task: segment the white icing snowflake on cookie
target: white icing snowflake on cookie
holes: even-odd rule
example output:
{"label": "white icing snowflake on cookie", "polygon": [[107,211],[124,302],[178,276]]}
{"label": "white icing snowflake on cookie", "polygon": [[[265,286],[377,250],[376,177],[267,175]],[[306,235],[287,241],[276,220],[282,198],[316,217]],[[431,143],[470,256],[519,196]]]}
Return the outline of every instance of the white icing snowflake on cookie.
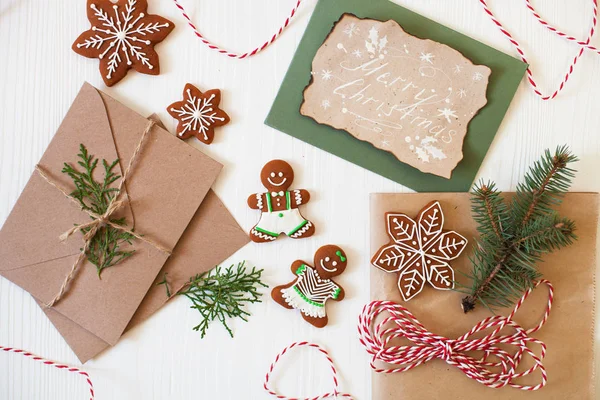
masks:
{"label": "white icing snowflake on cookie", "polygon": [[177,136],[182,139],[186,139],[192,136],[196,136],[201,141],[209,145],[214,140],[214,128],[227,124],[230,120],[228,115],[218,107],[220,102],[220,90],[216,89],[210,90],[204,93],[194,86],[188,83],[184,88],[183,99],[170,105],[167,110],[171,116],[179,121],[177,129]]}
{"label": "white icing snowflake on cookie", "polygon": [[142,73],[154,75],[159,74],[159,60],[153,46],[163,40],[171,32],[174,27],[173,23],[166,19],[156,15],[147,15],[147,0],[121,0],[114,3],[109,0],[88,0],[88,18],[92,26],[89,30],[81,34],[72,47],[75,52],[89,58],[99,58],[102,77],[108,86],[112,86],[125,77],[129,69],[133,68]]}
{"label": "white icing snowflake on cookie", "polygon": [[372,258],[371,263],[376,267],[390,273],[398,272],[398,287],[405,301],[408,301],[421,292],[427,282],[436,289],[447,290],[454,288],[454,271],[448,262],[459,257],[467,245],[467,239],[455,231],[443,231],[444,215],[439,201],[433,201],[425,206],[419,213],[416,218],[411,218],[404,213],[389,212],[385,214],[387,232],[390,240],[386,245],[382,246]]}

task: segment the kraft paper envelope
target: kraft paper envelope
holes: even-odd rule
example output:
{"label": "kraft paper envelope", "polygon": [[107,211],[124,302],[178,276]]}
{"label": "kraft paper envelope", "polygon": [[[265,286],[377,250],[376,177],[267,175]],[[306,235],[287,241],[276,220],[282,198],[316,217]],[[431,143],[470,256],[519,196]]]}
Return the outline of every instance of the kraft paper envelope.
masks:
{"label": "kraft paper envelope", "polygon": [[[554,304],[547,323],[537,332],[531,335],[547,344],[547,354],[543,361],[548,377],[548,385],[537,391],[525,391],[507,387],[498,389],[489,388],[468,378],[456,368],[436,359],[401,374],[372,374],[372,400],[413,399],[435,399],[538,400],[594,400],[594,304],[599,195],[595,193],[568,193],[559,209],[561,214],[575,220],[578,239],[573,245],[547,255],[538,267],[554,287]],[[427,286],[419,295],[409,302],[402,302],[397,286],[397,274],[388,273],[371,266],[371,299],[385,299],[398,302],[408,308],[429,331],[452,339],[464,334],[478,322],[493,314],[478,303],[474,312],[464,315],[459,304],[463,294],[451,291],[439,291]],[[386,211],[396,211],[415,216],[424,205],[433,200],[439,200],[445,215],[444,229],[457,231],[470,240],[476,235],[476,226],[471,216],[469,193],[451,193],[439,194],[426,193],[422,194],[371,194],[371,255],[389,240],[386,234],[384,215]],[[540,321],[546,306],[548,293],[546,286],[538,286],[515,316],[515,321],[525,329],[531,328]],[[452,262],[458,282],[468,282],[460,272],[468,272],[472,269],[467,255],[471,253],[472,240],[464,254]],[[534,384],[540,382],[540,375],[533,375],[532,380],[522,379],[522,384]],[[496,314],[509,315],[510,309],[499,309]],[[532,347],[538,355],[540,349]]]}
{"label": "kraft paper envelope", "polygon": [[[164,285],[156,285],[166,274],[171,293],[175,293],[184,286],[191,276],[208,271],[230,256],[249,241],[248,235],[243,231],[215,193],[211,189],[175,248],[173,254],[165,264],[128,325],[126,331],[133,328],[141,323],[157,311],[169,300]],[[46,314],[73,350],[83,364],[111,345],[82,328],[52,309],[45,309]]]}
{"label": "kraft paper envelope", "polygon": [[[170,291],[174,294],[186,284],[191,276],[208,271],[220,263],[249,242],[249,238],[245,231],[241,228],[216,194],[210,190],[174,249],[173,253],[160,272],[127,327],[126,331],[140,324],[158,310],[169,300],[164,286],[155,284],[161,281],[166,273]],[[45,309],[46,314],[73,350],[83,364],[110,346],[110,344],[77,325],[67,318],[52,309]]]}
{"label": "kraft paper envelope", "polygon": [[[154,126],[148,135],[125,187],[129,202],[122,210],[129,227],[166,248],[173,249],[203,200],[221,169],[221,165],[170,134],[158,126]],[[24,190],[0,232],[0,274],[29,292],[41,303],[47,304],[54,298],[83,246],[82,233],[73,234],[66,242],[59,241],[59,236],[74,225],[90,221],[90,217],[34,171]],[[141,240],[134,240],[131,247],[135,249],[134,255],[115,266],[105,269],[100,280],[95,267],[87,259],[81,266],[64,297],[52,310],[110,344],[115,344],[128,324],[167,259],[167,255]],[[74,186],[70,178],[61,172],[64,161],[76,165],[80,142],[84,144],[90,153],[109,162],[119,158],[120,162],[117,173],[121,175],[148,124],[148,120],[86,83],[78,95],[39,163],[53,180],[68,190],[73,190]],[[101,164],[95,171],[97,180],[104,178]]]}

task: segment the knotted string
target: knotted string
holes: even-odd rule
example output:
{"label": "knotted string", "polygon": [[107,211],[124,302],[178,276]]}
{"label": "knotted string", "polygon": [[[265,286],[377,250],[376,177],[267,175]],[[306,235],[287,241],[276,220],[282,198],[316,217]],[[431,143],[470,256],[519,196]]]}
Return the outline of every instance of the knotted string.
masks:
{"label": "knotted string", "polygon": [[[83,209],[93,220],[87,223],[75,226],[59,236],[60,241],[66,241],[73,233],[88,231],[83,235],[84,245],[79,254],[70,271],[65,278],[58,292],[55,296],[46,306],[51,307],[61,300],[67,290],[67,288],[76,275],[80,266],[84,260],[91,244],[92,240],[101,228],[106,226],[110,226],[118,230],[129,233],[136,238],[152,246],[165,254],[170,255],[171,251],[159,244],[123,226],[116,224],[110,220],[110,217],[128,201],[128,198],[120,199],[126,180],[129,176],[141,151],[145,139],[155,124],[155,121],[150,120],[142,134],[142,135],[117,188],[114,195],[110,201],[104,215],[99,215],[88,210]],[[34,168],[45,181],[58,190],[73,202],[80,206],[77,200],[72,196],[70,192],[60,186],[46,173],[39,164]]]}
{"label": "knotted string", "polygon": [[[542,363],[546,353],[546,345],[541,341],[528,336],[540,329],[546,322],[551,310],[553,299],[553,288],[549,281],[541,280],[535,284],[534,288],[543,283],[548,286],[549,294],[547,306],[543,317],[536,327],[526,330],[513,321],[513,317],[533,290],[529,289],[517,303],[514,309],[508,317],[497,315],[486,318],[477,324],[468,332],[454,340],[431,333],[419,322],[409,310],[399,304],[389,301],[373,301],[364,307],[358,321],[359,340],[372,357],[371,368],[379,373],[392,373],[408,371],[437,357],[458,368],[468,377],[489,387],[496,388],[507,386],[529,391],[541,389],[547,382],[546,370]],[[515,383],[516,379],[529,375],[538,370],[541,374],[541,380],[537,385],[531,386]],[[534,362],[533,366],[522,372],[516,372],[525,355],[529,355]],[[401,346],[391,345],[391,340],[406,338],[413,344]],[[399,367],[387,369],[380,368],[375,365],[376,361]],[[529,344],[538,344],[541,350],[539,356],[530,348]],[[490,333],[480,338],[472,337],[476,334],[489,329],[493,329]],[[517,349],[513,352],[507,351],[499,345],[512,345]],[[376,317],[385,312],[389,315],[375,325]],[[499,334],[504,327],[514,331],[512,334]],[[484,353],[480,359],[468,354],[479,351]],[[498,361],[491,361],[489,357],[493,357]]]}

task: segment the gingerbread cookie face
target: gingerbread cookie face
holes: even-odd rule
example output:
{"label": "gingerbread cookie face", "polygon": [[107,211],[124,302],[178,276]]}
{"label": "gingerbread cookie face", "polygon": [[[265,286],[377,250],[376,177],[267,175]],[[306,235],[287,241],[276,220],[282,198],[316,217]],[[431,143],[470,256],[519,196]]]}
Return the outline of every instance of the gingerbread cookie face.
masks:
{"label": "gingerbread cookie face", "polygon": [[230,122],[229,116],[222,110],[218,107],[221,99],[221,93],[219,89],[214,89],[203,92],[189,82],[184,88],[183,93],[183,100],[171,104],[167,109],[168,112],[171,116],[179,121],[176,131],[179,138],[183,140],[193,136],[205,144],[211,144],[214,139],[214,129],[225,125]]}
{"label": "gingerbread cookie face", "polygon": [[282,190],[287,190],[291,185],[294,179],[294,173],[292,167],[286,162],[282,160],[272,160],[265,165],[261,171],[261,182],[266,189],[272,192],[278,192]]}
{"label": "gingerbread cookie face", "polygon": [[261,217],[258,223],[251,230],[249,235],[252,241],[259,243],[272,242],[282,233],[294,239],[298,239],[312,236],[316,230],[313,223],[302,216],[298,207],[310,201],[310,193],[303,189],[289,190],[294,178],[294,171],[288,163],[282,160],[272,160],[265,165],[261,172],[261,181],[267,190],[267,192],[251,194],[247,201],[250,208],[261,211]]}
{"label": "gingerbread cookie face", "polygon": [[147,0],[119,0],[115,2],[108,0],[87,0],[87,16],[91,24],[91,28],[80,35],[72,46],[73,51],[85,57],[100,59],[100,72],[106,86],[112,86],[125,77],[128,72],[132,68],[141,73],[152,75],[158,75],[160,71],[158,55],[154,49],[155,45],[165,39],[175,26],[172,22],[160,16],[147,14]]}
{"label": "gingerbread cookie face", "polygon": [[316,253],[314,259],[314,264],[319,275],[323,278],[330,278],[339,275],[345,271],[347,263],[347,258],[345,253],[340,247],[333,245],[328,245],[320,248]]}
{"label": "gingerbread cookie face", "polygon": [[347,263],[346,255],[340,247],[333,245],[326,245],[317,250],[314,259],[316,265],[312,266],[300,260],[294,261],[291,268],[296,277],[292,282],[274,288],[271,293],[272,297],[277,303],[286,308],[299,310],[304,320],[316,327],[321,328],[327,325],[328,319],[325,306],[328,300],[341,301],[346,296],[342,287],[330,278],[339,275],[345,270]]}
{"label": "gingerbread cookie face", "polygon": [[425,206],[414,219],[404,214],[391,212],[386,213],[386,224],[388,235],[391,241],[380,248],[371,260],[372,265],[387,272],[394,273],[399,272],[398,285],[399,289],[405,301],[412,299],[421,292],[427,282],[436,289],[447,290],[454,288],[454,271],[448,262],[455,259],[464,251],[468,241],[461,235],[454,231],[443,231],[444,215],[439,201],[433,201]]}

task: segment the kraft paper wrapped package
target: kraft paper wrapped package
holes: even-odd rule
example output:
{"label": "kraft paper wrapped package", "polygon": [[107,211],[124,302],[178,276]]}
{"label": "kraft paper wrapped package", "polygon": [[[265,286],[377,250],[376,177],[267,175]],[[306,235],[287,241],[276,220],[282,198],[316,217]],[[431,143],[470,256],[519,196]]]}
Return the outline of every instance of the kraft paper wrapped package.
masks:
{"label": "kraft paper wrapped package", "polygon": [[[595,320],[594,304],[599,195],[595,193],[568,193],[560,209],[561,214],[576,221],[578,239],[573,245],[559,250],[547,257],[537,266],[554,287],[554,303],[548,322],[532,336],[547,344],[547,354],[543,362],[548,374],[548,384],[537,391],[524,391],[508,387],[497,389],[489,388],[467,377],[461,371],[441,360],[436,359],[407,372],[392,374],[372,374],[372,400],[413,399],[435,399],[538,400],[595,399],[594,376],[594,346],[593,335]],[[451,291],[442,292],[426,286],[421,294],[408,302],[402,301],[397,285],[397,274],[388,273],[371,266],[371,300],[393,300],[408,308],[429,331],[453,339],[467,332],[478,322],[491,315],[490,311],[479,304],[473,312],[464,315],[460,303],[463,294]],[[476,232],[476,226],[470,215],[470,195],[466,193],[423,193],[419,194],[372,194],[370,202],[371,234],[371,255],[389,240],[385,228],[385,212],[392,211],[415,215],[430,201],[439,200],[445,215],[444,229],[456,230],[470,240],[469,245],[458,259],[452,261],[458,282],[467,283],[466,278],[458,271],[469,272],[471,267],[468,257]],[[515,316],[514,320],[526,330],[540,321],[546,306],[548,293],[544,286],[538,286]],[[528,381],[525,377],[520,383],[538,383],[540,374],[533,374]],[[512,309],[498,309],[497,314],[508,315]]]}
{"label": "kraft paper wrapped package", "polygon": [[[131,245],[135,253],[115,266],[104,270],[100,280],[95,267],[85,258],[70,282],[62,299],[50,308],[45,307],[55,298],[83,247],[82,233],[77,232],[63,242],[59,237],[75,225],[91,221],[88,214],[35,171],[0,232],[0,274],[29,292],[40,304],[83,363],[105,348],[116,343],[126,329],[146,318],[169,300],[153,286],[160,271],[172,273],[173,289],[178,289],[189,276],[209,269],[248,242],[247,237],[217,197],[210,189],[222,167],[219,163],[170,134],[157,123],[151,127],[122,190],[127,201],[109,218],[125,217],[130,229],[171,252],[171,256],[143,240],[135,239]],[[143,132],[150,126],[148,120],[90,85],[84,84],[38,165],[52,181],[69,192],[75,188],[70,178],[61,171],[65,162],[75,165],[81,143],[98,159],[118,160],[115,173],[122,176],[139,143]],[[218,238],[209,235],[211,224],[223,227]],[[94,173],[94,180],[102,180],[103,169],[99,164]]]}

